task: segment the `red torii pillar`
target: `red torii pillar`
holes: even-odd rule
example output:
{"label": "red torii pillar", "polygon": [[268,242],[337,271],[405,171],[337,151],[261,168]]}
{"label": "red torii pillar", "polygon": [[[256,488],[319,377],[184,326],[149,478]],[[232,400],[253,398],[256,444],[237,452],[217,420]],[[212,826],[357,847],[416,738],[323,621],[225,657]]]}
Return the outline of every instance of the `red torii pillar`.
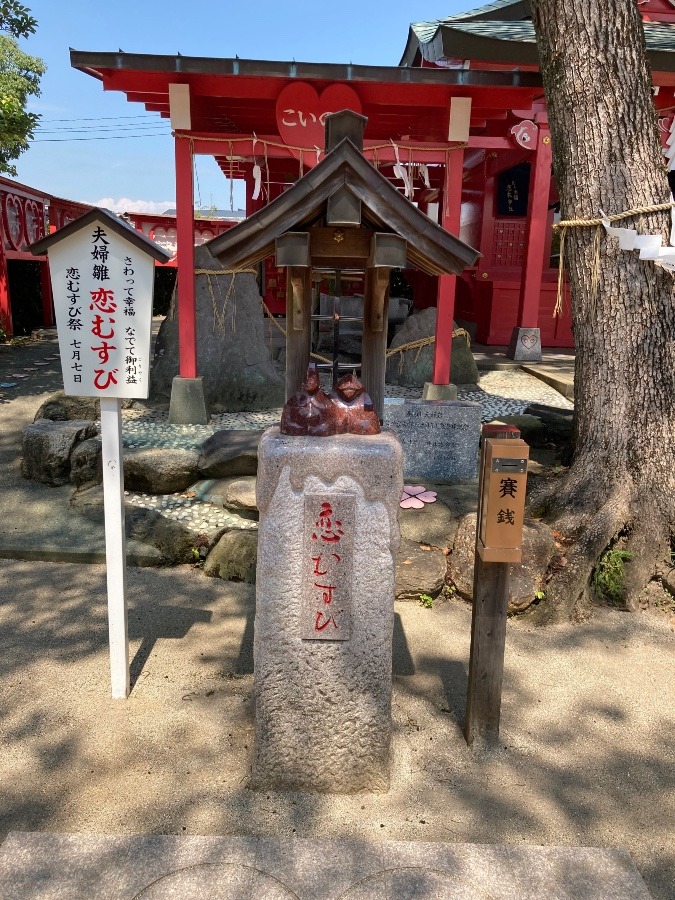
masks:
{"label": "red torii pillar", "polygon": [[194,224],[194,175],[192,142],[188,137],[177,134],[174,139],[175,148],[177,245],[177,289],[178,325],[179,375],[173,379],[169,415],[169,422],[173,424],[208,424],[208,419],[202,378],[198,376],[197,363],[195,277]]}
{"label": "red torii pillar", "polygon": [[[425,384],[423,394],[424,399],[456,399],[457,395],[456,387],[450,383],[452,339],[457,275],[440,275],[438,281],[437,306],[433,371],[431,384]],[[453,234],[459,234],[461,209],[464,155],[464,147],[459,147],[448,152],[444,186],[441,222],[443,228]]]}
{"label": "red torii pillar", "polygon": [[13,336],[13,326],[7,264],[2,239],[2,235],[0,232],[0,325],[7,336]]}
{"label": "red torii pillar", "polygon": [[513,330],[506,356],[517,361],[541,362],[541,334],[538,326],[540,299],[548,223],[548,204],[550,192],[552,153],[550,131],[540,126],[530,185],[527,222],[525,234],[525,255],[522,272],[517,323]]}

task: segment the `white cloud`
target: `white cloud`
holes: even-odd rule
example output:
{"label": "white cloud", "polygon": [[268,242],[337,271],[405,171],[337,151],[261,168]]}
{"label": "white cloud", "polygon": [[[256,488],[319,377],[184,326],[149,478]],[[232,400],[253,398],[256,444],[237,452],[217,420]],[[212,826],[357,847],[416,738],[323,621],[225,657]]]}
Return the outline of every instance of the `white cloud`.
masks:
{"label": "white cloud", "polygon": [[174,200],[168,200],[159,202],[140,200],[135,200],[124,197],[117,199],[110,197],[104,197],[94,202],[92,205],[106,208],[117,213],[131,212],[153,214],[159,214],[163,213],[168,209],[175,209],[176,204]]}

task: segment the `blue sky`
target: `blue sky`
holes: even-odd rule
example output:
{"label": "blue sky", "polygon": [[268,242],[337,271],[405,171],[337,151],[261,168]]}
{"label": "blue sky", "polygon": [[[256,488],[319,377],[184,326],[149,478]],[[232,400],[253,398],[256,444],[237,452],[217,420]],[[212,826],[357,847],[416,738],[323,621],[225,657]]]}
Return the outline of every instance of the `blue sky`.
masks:
{"label": "blue sky", "polygon": [[[225,57],[385,65],[397,65],[404,48],[410,22],[440,18],[482,5],[481,0],[393,0],[370,2],[347,0],[329,4],[322,0],[258,0],[254,2],[199,0],[195,2],[127,0],[100,3],[92,0],[23,0],[40,24],[37,33],[21,43],[24,50],[42,58],[49,68],[42,81],[42,94],[29,107],[44,117],[34,143],[17,163],[18,180],[58,196],[90,203],[106,202],[126,208],[139,210],[147,203],[152,211],[174,201],[173,146],[169,125],[156,114],[146,112],[141,104],[128,103],[123,94],[103,91],[100,82],[70,67],[69,48],[91,51],[116,51]],[[202,205],[229,208],[229,184],[209,157],[197,158],[198,187]],[[243,190],[235,191],[235,205],[243,203]]]}

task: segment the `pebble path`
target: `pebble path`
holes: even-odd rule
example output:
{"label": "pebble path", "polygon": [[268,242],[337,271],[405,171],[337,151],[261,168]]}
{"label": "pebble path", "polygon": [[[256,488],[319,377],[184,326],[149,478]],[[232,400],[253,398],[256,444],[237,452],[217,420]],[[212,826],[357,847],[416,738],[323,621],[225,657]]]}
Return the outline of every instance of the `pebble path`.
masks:
{"label": "pebble path", "polygon": [[[281,409],[274,409],[256,412],[223,413],[211,416],[210,424],[203,426],[169,425],[167,412],[150,409],[138,401],[134,407],[123,411],[123,440],[125,449],[162,448],[199,449],[205,440],[218,430],[227,429],[261,430],[279,422]],[[458,400],[481,403],[482,421],[490,421],[501,416],[521,414],[533,402],[563,409],[573,409],[573,404],[545,383],[517,368],[489,371],[481,375],[479,386],[458,387]],[[181,524],[196,534],[210,534],[221,529],[257,529],[257,522],[242,517],[220,505],[219,499],[208,492],[213,482],[199,481],[183,494],[155,495],[136,492],[125,492],[126,500],[135,507],[154,511]],[[50,339],[27,346],[27,365],[15,371],[8,358],[0,360],[0,402],[10,400],[13,395],[53,390],[61,387],[58,347],[52,335]],[[390,398],[420,399],[422,390],[386,384],[385,396]]]}

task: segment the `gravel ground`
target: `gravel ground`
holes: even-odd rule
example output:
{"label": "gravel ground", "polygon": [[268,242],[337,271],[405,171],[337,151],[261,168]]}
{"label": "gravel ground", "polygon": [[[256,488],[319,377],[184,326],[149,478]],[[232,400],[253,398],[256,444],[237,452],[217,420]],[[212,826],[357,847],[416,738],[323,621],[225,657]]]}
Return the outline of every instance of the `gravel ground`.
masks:
{"label": "gravel ground", "polygon": [[629,850],[655,899],[675,898],[675,705],[671,702],[674,636],[665,619],[602,610],[588,623],[539,630],[515,620],[509,621],[502,716],[502,746],[494,753],[468,751],[462,735],[470,632],[470,608],[459,601],[437,602],[432,609],[397,603],[394,680],[394,734],[391,790],[386,794],[323,795],[250,791],[248,784],[253,735],[252,670],[253,588],[206,578],[192,568],[129,571],[130,629],[134,688],[128,701],[109,700],[104,567],[4,561],[0,579],[0,841],[10,829],[110,833],[244,834],[548,845],[619,846]]}
{"label": "gravel ground", "polygon": [[[194,569],[128,570],[134,689],[128,701],[109,700],[104,568],[97,566],[4,561],[0,562],[0,840],[12,829],[118,833],[239,834],[329,836],[459,842],[623,847],[630,851],[655,900],[675,899],[675,707],[672,690],[675,637],[666,617],[599,610],[590,622],[537,630],[518,620],[509,621],[502,717],[502,747],[493,753],[469,752],[462,737],[470,631],[470,609],[461,602],[437,602],[433,609],[397,603],[394,685],[394,734],[391,790],[385,795],[360,794],[350,797],[250,792],[248,785],[253,733],[251,656],[254,600],[252,588],[206,578]],[[49,491],[19,478],[20,432],[47,392],[58,387],[59,367],[47,342],[18,350],[1,349],[0,366],[17,387],[0,389],[0,478],[24,493],[23,512],[40,509]],[[484,376],[480,385],[488,396],[526,405],[551,390],[522,373],[492,372]],[[135,409],[127,418],[130,437],[144,412]],[[558,406],[569,405],[553,391]]]}

